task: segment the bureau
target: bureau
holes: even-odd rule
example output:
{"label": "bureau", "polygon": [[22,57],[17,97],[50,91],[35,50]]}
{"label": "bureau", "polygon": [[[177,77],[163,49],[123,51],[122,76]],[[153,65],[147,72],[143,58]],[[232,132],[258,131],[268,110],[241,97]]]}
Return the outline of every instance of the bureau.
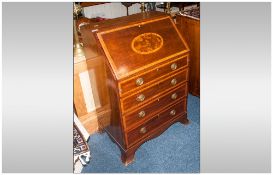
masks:
{"label": "bureau", "polygon": [[136,150],[145,142],[159,135],[175,122],[179,122],[183,124],[188,124],[187,113],[188,78],[189,50],[188,46],[171,18],[164,13],[158,12],[145,12],[137,14],[106,21],[93,26],[92,30],[95,34],[97,38],[98,44],[105,55],[104,60],[106,71],[106,82],[108,89],[111,109],[110,124],[103,127],[113,142],[117,144],[121,152],[121,160],[126,166],[133,161]]}

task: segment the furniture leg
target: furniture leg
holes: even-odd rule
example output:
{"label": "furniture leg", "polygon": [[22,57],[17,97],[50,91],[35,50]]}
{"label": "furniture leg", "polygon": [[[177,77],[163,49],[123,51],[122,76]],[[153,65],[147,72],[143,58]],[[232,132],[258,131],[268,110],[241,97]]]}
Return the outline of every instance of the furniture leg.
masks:
{"label": "furniture leg", "polygon": [[122,151],[121,152],[121,159],[125,166],[126,166],[133,162],[134,161],[135,151],[137,150],[130,150],[126,152]]}
{"label": "furniture leg", "polygon": [[180,117],[179,121],[181,124],[188,125],[190,122],[187,117],[187,115],[183,115],[185,116]]}

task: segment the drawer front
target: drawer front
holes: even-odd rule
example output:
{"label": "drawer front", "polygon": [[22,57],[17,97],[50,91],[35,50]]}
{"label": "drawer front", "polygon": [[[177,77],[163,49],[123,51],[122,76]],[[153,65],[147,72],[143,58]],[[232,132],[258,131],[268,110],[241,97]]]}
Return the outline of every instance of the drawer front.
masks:
{"label": "drawer front", "polygon": [[162,96],[145,106],[128,114],[124,115],[126,128],[127,130],[131,128],[135,125],[139,125],[139,122],[143,122],[150,119],[154,114],[161,110],[165,107],[170,106],[174,104],[179,100],[187,95],[187,85],[185,82],[184,84]]}
{"label": "drawer front", "polygon": [[139,92],[129,97],[125,98],[121,98],[122,112],[124,113],[134,108],[136,108],[144,104],[153,99],[157,98],[166,91],[171,88],[177,87],[179,84],[184,82],[187,81],[188,74],[188,70],[186,69],[179,73],[174,75],[159,83],[153,85],[153,86]]}
{"label": "drawer front", "polygon": [[125,94],[129,92],[134,89],[139,88],[139,89],[145,86],[150,84],[150,83],[158,81],[156,79],[168,74],[169,73],[174,72],[187,66],[188,66],[188,61],[187,56],[183,56],[185,57],[180,57],[180,58],[166,64],[160,67],[158,67],[154,69],[149,72],[127,81],[121,82],[120,86],[121,92],[121,94]]}
{"label": "drawer front", "polygon": [[131,131],[127,133],[127,137],[128,145],[130,146],[137,142],[141,139],[145,139],[149,134],[151,131],[155,130],[165,123],[176,117],[181,114],[185,113],[186,111],[186,99],[183,99],[183,100],[175,105],[160,113],[154,118],[142,125]]}

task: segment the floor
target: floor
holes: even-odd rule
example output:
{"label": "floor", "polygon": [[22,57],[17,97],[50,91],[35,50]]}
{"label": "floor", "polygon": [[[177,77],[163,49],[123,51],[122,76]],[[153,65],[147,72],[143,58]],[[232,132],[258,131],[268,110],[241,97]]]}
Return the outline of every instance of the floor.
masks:
{"label": "floor", "polygon": [[106,133],[100,134],[94,134],[90,136],[89,143],[91,154],[91,159],[88,165],[83,168],[82,173],[199,173],[200,167],[200,98],[190,95],[188,97],[188,117],[190,121],[190,125],[183,125],[179,123],[176,123],[167,129],[163,134],[158,137],[143,144],[137,151],[135,155],[135,161],[126,167],[122,163],[120,159],[120,153],[119,149],[109,138]]}

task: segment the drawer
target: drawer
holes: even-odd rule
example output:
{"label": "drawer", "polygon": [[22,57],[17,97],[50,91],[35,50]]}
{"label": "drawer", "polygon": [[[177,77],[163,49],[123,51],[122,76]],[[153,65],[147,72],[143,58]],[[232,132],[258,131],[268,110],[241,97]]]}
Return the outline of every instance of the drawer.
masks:
{"label": "drawer", "polygon": [[139,122],[143,122],[147,120],[153,116],[156,113],[164,108],[165,108],[172,105],[182,98],[186,96],[187,94],[187,85],[185,82],[184,84],[162,96],[145,106],[132,112],[128,114],[124,115],[125,121],[125,125],[127,130],[135,125],[139,125]]}
{"label": "drawer", "polygon": [[143,105],[149,101],[159,97],[162,94],[167,93],[164,91],[167,91],[172,88],[179,86],[179,84],[183,83],[183,82],[187,81],[188,74],[188,70],[186,69],[182,71],[181,71],[178,73],[169,77],[161,82],[157,83],[152,86],[142,90],[135,94],[125,98],[121,98],[121,102],[122,112],[124,113],[128,111]]}
{"label": "drawer", "polygon": [[154,118],[142,125],[133,130],[128,132],[127,135],[127,139],[129,147],[130,146],[137,142],[141,139],[145,139],[146,137],[150,135],[151,132],[161,127],[165,123],[169,121],[177,116],[186,112],[186,100],[185,98],[175,105],[160,113]]}
{"label": "drawer", "polygon": [[136,88],[141,88],[145,86],[150,84],[150,83],[158,81],[157,79],[168,74],[169,73],[182,69],[189,65],[188,64],[187,56],[185,56],[177,59],[166,64],[155,68],[148,72],[131,79],[121,82],[120,86],[121,94],[124,94]]}

